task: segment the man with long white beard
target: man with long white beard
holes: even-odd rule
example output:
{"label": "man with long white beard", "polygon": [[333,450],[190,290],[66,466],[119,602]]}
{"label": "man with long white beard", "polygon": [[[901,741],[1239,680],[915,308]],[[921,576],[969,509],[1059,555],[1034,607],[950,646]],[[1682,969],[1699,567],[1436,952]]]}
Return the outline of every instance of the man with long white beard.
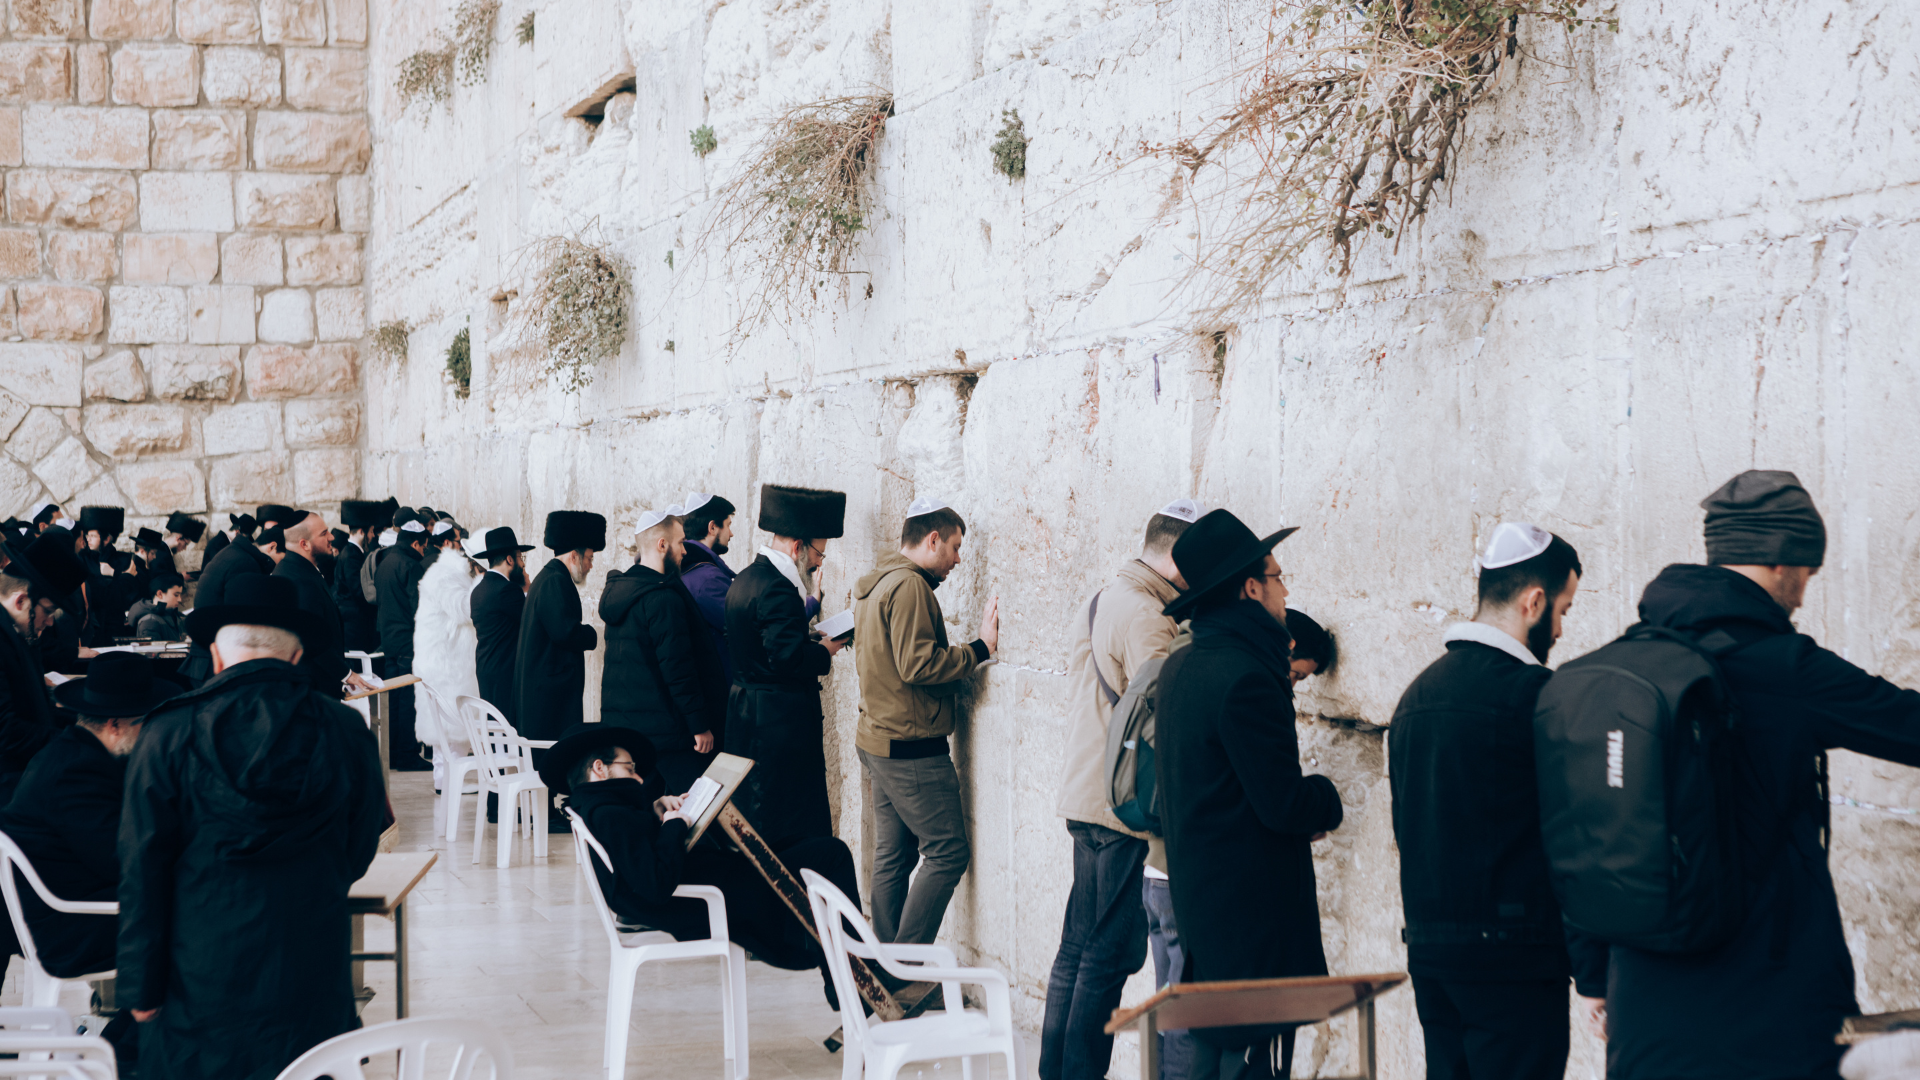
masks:
{"label": "man with long white beard", "polygon": [[[606,518],[593,512],[555,511],[548,514],[542,543],[555,553],[531,583],[522,615],[515,671],[516,706],[514,723],[521,736],[536,740],[555,740],[584,721],[585,654],[598,646],[597,630],[583,623],[579,588],[592,568],[595,553],[606,547]],[[549,814],[549,831],[568,832],[565,816]],[[538,769],[545,751],[534,751],[534,765]]]}

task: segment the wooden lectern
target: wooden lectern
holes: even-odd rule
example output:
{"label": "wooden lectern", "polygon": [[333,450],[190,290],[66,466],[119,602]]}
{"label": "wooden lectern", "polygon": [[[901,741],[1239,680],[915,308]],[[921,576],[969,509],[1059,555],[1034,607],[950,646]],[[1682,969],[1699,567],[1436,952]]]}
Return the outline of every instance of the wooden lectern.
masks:
{"label": "wooden lectern", "polygon": [[1350,1009],[1358,1009],[1360,1080],[1375,1080],[1377,1069],[1373,1001],[1408,979],[1405,972],[1369,975],[1304,977],[1222,982],[1172,984],[1135,1007],[1116,1010],[1104,1030],[1110,1035],[1137,1024],[1141,1030],[1141,1080],[1158,1080],[1160,1074],[1158,1036],[1161,1030],[1279,1023],[1306,1024],[1322,1022]]}

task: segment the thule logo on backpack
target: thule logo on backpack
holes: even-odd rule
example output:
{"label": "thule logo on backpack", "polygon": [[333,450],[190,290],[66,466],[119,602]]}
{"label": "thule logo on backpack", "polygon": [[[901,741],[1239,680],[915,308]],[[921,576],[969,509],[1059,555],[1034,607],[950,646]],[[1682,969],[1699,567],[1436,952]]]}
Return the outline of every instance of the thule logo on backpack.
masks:
{"label": "thule logo on backpack", "polygon": [[1607,733],[1607,786],[1614,788],[1624,788],[1624,736],[1622,730],[1612,730]]}

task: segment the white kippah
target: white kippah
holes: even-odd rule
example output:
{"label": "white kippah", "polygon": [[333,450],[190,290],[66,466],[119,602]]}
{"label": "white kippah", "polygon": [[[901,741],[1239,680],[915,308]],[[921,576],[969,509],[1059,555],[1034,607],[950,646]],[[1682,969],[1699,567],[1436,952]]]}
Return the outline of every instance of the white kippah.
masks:
{"label": "white kippah", "polygon": [[452,522],[443,519],[435,522],[431,530],[431,535],[438,537],[454,528]]}
{"label": "white kippah", "polygon": [[680,505],[671,505],[663,509],[650,509],[642,512],[637,520],[634,531],[636,536],[646,532],[670,517],[677,517],[682,516],[688,511]]}
{"label": "white kippah", "polygon": [[399,527],[399,531],[413,533],[426,532],[426,527],[417,520],[410,520]]}
{"label": "white kippah", "polygon": [[1475,559],[1475,570],[1497,569],[1521,563],[1542,553],[1551,544],[1552,536],[1547,531],[1529,523],[1502,522],[1494,530],[1484,553]]}
{"label": "white kippah", "polygon": [[933,513],[950,507],[949,503],[937,497],[922,496],[915,499],[909,506],[906,517],[911,518]]}
{"label": "white kippah", "polygon": [[681,504],[680,515],[683,516],[692,513],[712,500],[714,496],[708,493],[689,491]]}
{"label": "white kippah", "polygon": [[389,528],[381,533],[378,538],[378,542],[381,547],[389,547],[393,546],[397,543],[398,533],[395,529]]}
{"label": "white kippah", "polygon": [[63,514],[54,519],[53,524],[58,527],[71,531],[77,527],[77,522]]}
{"label": "white kippah", "polygon": [[1178,519],[1190,524],[1196,522],[1205,513],[1205,509],[1195,500],[1188,498],[1181,498],[1167,504],[1157,512],[1161,515]]}

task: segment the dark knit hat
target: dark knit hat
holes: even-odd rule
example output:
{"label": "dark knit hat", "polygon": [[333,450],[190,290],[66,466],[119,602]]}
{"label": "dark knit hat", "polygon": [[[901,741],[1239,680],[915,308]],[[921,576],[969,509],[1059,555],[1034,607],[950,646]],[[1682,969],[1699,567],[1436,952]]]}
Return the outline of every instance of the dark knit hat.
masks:
{"label": "dark knit hat", "polygon": [[342,500],[340,510],[341,523],[348,529],[374,529],[383,528],[391,522],[394,512],[387,502],[364,500]]}
{"label": "dark knit hat", "polygon": [[586,549],[598,552],[606,548],[606,518],[598,513],[572,511],[554,511],[547,514],[542,545],[558,553]]}
{"label": "dark knit hat", "polygon": [[104,534],[118,535],[124,531],[125,508],[108,506],[83,506],[81,510],[78,524],[80,533],[96,529]]}
{"label": "dark knit hat", "polygon": [[798,539],[831,539],[843,536],[846,496],[843,492],[764,484],[761,489],[758,528],[773,535]]}
{"label": "dark knit hat", "polygon": [[198,543],[207,530],[206,523],[182,512],[175,510],[169,517],[166,523],[166,530],[184,538],[190,543]]}
{"label": "dark knit hat", "polygon": [[1826,541],[1824,521],[1808,493],[1791,471],[1749,470],[1733,478],[1699,504],[1707,511],[1704,526],[1707,560],[1711,565],[1784,565],[1818,567],[1823,564]]}

